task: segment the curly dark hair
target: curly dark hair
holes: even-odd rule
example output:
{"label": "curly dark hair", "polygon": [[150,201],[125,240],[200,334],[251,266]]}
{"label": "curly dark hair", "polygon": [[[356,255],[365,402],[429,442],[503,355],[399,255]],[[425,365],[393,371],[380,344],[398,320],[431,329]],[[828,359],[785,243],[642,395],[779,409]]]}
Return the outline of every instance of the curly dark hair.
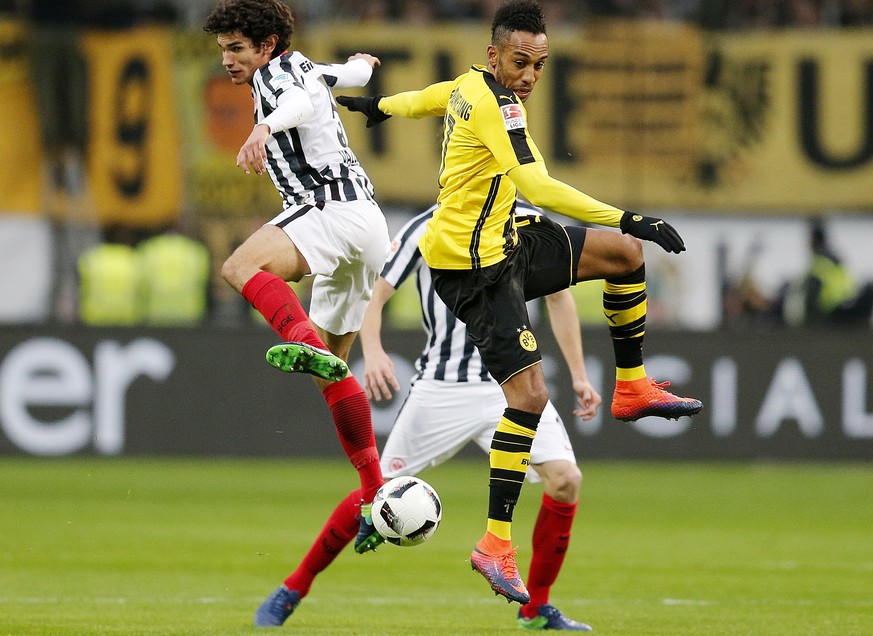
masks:
{"label": "curly dark hair", "polygon": [[545,20],[542,8],[536,0],[508,0],[497,9],[491,28],[492,44],[496,44],[515,31],[522,31],[536,34],[546,34]]}
{"label": "curly dark hair", "polygon": [[270,35],[278,35],[278,41],[271,57],[276,57],[289,48],[291,36],[294,30],[294,18],[289,7],[278,0],[223,0],[208,16],[203,30],[214,35],[238,33],[250,39],[255,47],[259,47]]}

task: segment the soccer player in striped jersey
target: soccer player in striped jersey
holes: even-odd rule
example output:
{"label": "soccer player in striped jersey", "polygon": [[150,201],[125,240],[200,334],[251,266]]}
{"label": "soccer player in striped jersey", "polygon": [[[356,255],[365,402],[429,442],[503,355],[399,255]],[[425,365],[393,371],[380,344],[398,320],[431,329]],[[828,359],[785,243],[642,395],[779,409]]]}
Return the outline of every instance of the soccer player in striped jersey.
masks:
{"label": "soccer player in striped jersey", "polygon": [[[360,476],[360,534],[355,543],[364,545],[378,535],[369,520],[368,504],[383,481],[367,397],[359,382],[348,373],[347,359],[375,282],[391,248],[385,217],[373,198],[373,187],[349,145],[330,88],[365,86],[379,60],[367,54],[352,55],[345,64],[320,64],[289,48],[295,22],[289,7],[277,0],[225,0],[208,15],[204,30],[214,35],[221,50],[222,63],[234,84],[250,86],[254,105],[254,127],[238,153],[237,165],[247,173],[269,174],[282,197],[283,211],[256,231],[223,263],[222,276],[263,315],[283,342],[267,351],[267,360],[282,371],[311,373],[328,404],[342,447]],[[314,275],[309,316],[287,283]]]}
{"label": "soccer player in striped jersey", "polygon": [[[670,418],[697,414],[703,406],[699,400],[674,395],[646,375],[642,352],[646,310],[645,269],[641,239],[654,241],[668,252],[679,253],[686,248],[676,229],[662,219],[627,212],[601,202],[550,176],[544,161],[529,132],[524,104],[543,72],[550,51],[543,12],[536,0],[508,0],[495,11],[486,66],[477,66],[453,80],[386,97],[338,97],[338,103],[366,115],[368,127],[395,115],[413,118],[441,116],[444,122],[438,207],[419,244],[439,296],[466,326],[488,369],[503,388],[508,405],[498,423],[491,448],[490,495],[485,533],[471,553],[471,565],[488,581],[494,591],[524,605],[530,598],[516,567],[511,541],[512,515],[523,485],[532,441],[548,398],[536,339],[531,329],[524,301],[591,279],[605,279],[603,300],[616,358],[616,384],[611,407],[613,417],[625,421],[653,415]],[[518,191],[533,204],[582,221],[621,229],[621,232],[554,225],[553,235],[521,236],[513,222],[513,209]]]}
{"label": "soccer player in striped jersey", "polygon": [[[400,389],[391,359],[384,349],[381,340],[382,310],[396,289],[414,274],[426,336],[424,348],[416,363],[417,373],[380,456],[385,478],[415,474],[449,460],[471,440],[488,453],[495,428],[494,412],[507,406],[501,388],[488,373],[462,322],[458,321],[434,292],[429,268],[424,263],[417,244],[437,206],[433,207],[411,219],[398,233],[394,242],[395,250],[377,282],[360,333],[365,362],[364,383],[368,396],[375,400],[389,399]],[[590,626],[567,617],[549,602],[550,591],[563,564],[577,507],[582,477],[567,432],[555,407],[548,401],[531,448],[531,471],[527,475],[528,481],[544,481],[544,493],[533,531],[531,561],[528,580],[531,602],[519,611],[517,622],[521,628],[575,631],[590,631]],[[259,608],[254,619],[257,626],[275,626],[283,624],[310,589],[315,577],[329,565],[356,534],[355,505],[361,494],[353,492],[339,504],[297,568]],[[552,329],[566,362],[577,401],[576,415],[588,420],[595,415],[602,399],[588,380],[583,357],[581,337],[574,300],[566,289],[545,297]],[[520,202],[517,208],[519,233],[538,233],[548,223],[533,206]],[[292,604],[274,601],[291,597]]]}

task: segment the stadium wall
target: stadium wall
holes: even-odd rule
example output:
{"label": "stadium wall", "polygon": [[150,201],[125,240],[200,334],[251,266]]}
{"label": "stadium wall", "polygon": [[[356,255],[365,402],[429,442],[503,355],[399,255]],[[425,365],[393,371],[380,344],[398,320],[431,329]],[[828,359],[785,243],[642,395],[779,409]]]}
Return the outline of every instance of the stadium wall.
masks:
{"label": "stadium wall", "polygon": [[[342,455],[327,409],[308,378],[281,374],[265,364],[262,353],[275,339],[263,328],[179,330],[6,327],[0,332],[0,455],[29,455],[338,456]],[[606,414],[613,384],[611,346],[605,329],[586,329],[585,348],[589,374],[606,402],[598,418],[585,423],[572,416],[573,397],[558,351],[545,328],[540,330],[545,370],[554,399],[569,429],[579,458],[868,460],[873,458],[873,408],[870,397],[873,354],[867,345],[869,333],[796,330],[727,331],[708,333],[660,331],[646,336],[647,370],[658,379],[671,379],[676,392],[701,397],[707,406],[697,418],[670,421],[648,418],[632,424],[618,423]],[[386,335],[403,386],[407,387],[422,338],[417,331],[398,331]],[[386,434],[403,399],[402,393],[388,407],[374,407],[375,426],[380,437]],[[354,352],[353,369],[361,374],[360,352]]]}

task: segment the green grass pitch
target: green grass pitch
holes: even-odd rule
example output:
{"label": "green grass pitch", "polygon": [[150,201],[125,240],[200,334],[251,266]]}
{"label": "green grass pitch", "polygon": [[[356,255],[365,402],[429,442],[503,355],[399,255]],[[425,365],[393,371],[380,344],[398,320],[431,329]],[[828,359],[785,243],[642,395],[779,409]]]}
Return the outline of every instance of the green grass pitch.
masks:
{"label": "green grass pitch", "polygon": [[[352,468],[340,460],[180,459],[176,460],[76,458],[64,460],[0,459],[0,635],[228,635],[265,633],[251,626],[253,611],[299,560],[336,501],[356,480]],[[584,462],[583,496],[564,569],[552,593],[552,602],[571,617],[588,622],[602,635],[841,635],[873,635],[873,465],[853,464]],[[376,554],[358,555],[347,549],[321,577],[280,633],[318,635],[489,635],[519,633],[515,620],[516,609],[494,596],[465,560],[485,525],[487,464],[484,458],[454,461],[422,475],[440,492],[444,506],[443,525],[430,543],[414,548],[382,547]],[[527,484],[515,516],[514,535],[523,574],[528,570],[530,533],[542,487]]]}

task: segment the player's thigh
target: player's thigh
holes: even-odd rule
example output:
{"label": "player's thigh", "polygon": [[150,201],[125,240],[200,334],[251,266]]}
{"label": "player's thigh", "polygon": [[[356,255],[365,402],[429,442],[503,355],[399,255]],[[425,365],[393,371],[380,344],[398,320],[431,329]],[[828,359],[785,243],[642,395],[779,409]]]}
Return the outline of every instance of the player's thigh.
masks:
{"label": "player's thigh", "polygon": [[541,356],[533,333],[524,295],[523,283],[526,265],[520,252],[514,251],[509,257],[498,263],[478,270],[431,270],[435,290],[452,313],[466,325],[470,339],[476,346],[488,371],[499,383],[503,383],[517,373],[541,361]]}
{"label": "player's thigh", "polygon": [[524,265],[524,292],[526,300],[542,297],[567,288],[575,282],[576,270],[585,239],[586,228],[560,225],[543,216],[519,219],[520,248]]}
{"label": "player's thigh", "polygon": [[404,474],[415,474],[428,467],[439,465],[453,456],[471,440],[478,442],[481,436],[487,435],[489,442],[500,416],[506,405],[502,392],[496,383],[457,383],[432,380],[419,380],[413,386],[397,418],[381,453],[383,472],[388,478]]}
{"label": "player's thigh", "polygon": [[239,290],[253,276],[260,271],[266,271],[288,281],[296,281],[309,272],[309,266],[305,258],[288,235],[276,226],[267,224],[259,228],[238,247],[222,266],[222,275],[230,284]]}
{"label": "player's thigh", "polygon": [[612,279],[628,275],[634,272],[642,266],[644,262],[642,244],[640,239],[611,230],[588,228],[577,269],[577,281],[597,279]]}

